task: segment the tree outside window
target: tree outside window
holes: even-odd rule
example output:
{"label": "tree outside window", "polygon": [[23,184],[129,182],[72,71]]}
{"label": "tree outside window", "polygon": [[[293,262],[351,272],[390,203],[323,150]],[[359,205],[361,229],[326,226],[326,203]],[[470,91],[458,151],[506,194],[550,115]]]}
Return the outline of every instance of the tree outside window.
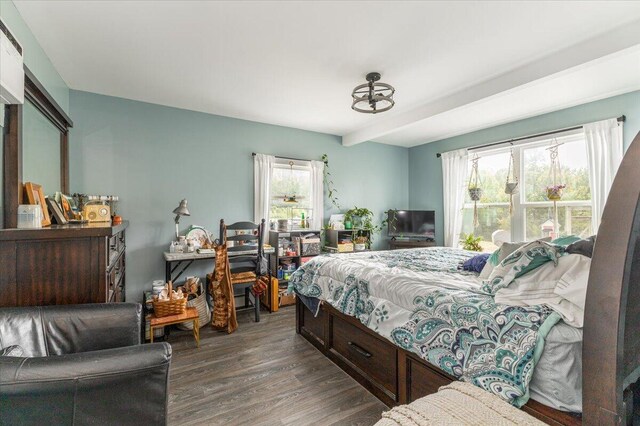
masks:
{"label": "tree outside window", "polygon": [[[496,248],[492,242],[492,234],[499,230],[507,231],[511,236],[512,241],[531,240],[547,236],[549,232],[549,225],[553,226],[553,203],[545,198],[545,187],[550,184],[550,161],[548,148],[553,140],[546,139],[514,147],[515,166],[519,180],[519,191],[514,197],[514,213],[509,215],[509,197],[504,191],[509,162],[510,148],[501,148],[480,153],[479,171],[483,196],[478,203],[479,225],[473,228],[473,204],[467,193],[463,213],[463,233],[482,237],[481,245],[485,251],[492,251]],[[562,200],[558,202],[559,224],[559,235],[575,235],[586,237],[593,234],[591,223],[591,197],[585,143],[581,133],[556,138],[561,145],[559,151],[563,181],[567,186],[563,194]]]}

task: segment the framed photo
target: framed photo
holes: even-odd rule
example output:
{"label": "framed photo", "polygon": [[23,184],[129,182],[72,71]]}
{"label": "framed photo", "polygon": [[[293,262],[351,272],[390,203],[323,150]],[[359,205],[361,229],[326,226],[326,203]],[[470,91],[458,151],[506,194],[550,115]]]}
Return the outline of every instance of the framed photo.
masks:
{"label": "framed photo", "polygon": [[34,205],[38,205],[41,207],[43,215],[42,226],[50,226],[51,222],[44,194],[41,185],[30,182],[27,182],[24,184],[25,196],[28,204]]}
{"label": "framed photo", "polygon": [[65,217],[63,212],[58,204],[53,198],[47,197],[46,200],[47,205],[53,216],[57,224],[63,225],[67,224],[68,220]]}
{"label": "framed photo", "polygon": [[78,214],[79,212],[75,200],[70,196],[64,194],[60,192],[56,192],[55,196],[55,200],[61,207],[65,218],[69,221],[77,219]]}

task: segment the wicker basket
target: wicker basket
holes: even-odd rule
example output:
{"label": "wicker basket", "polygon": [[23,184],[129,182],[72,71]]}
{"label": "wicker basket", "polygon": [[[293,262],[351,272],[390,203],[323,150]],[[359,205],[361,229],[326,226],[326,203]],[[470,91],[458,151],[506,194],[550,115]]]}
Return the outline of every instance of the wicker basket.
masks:
{"label": "wicker basket", "polygon": [[187,297],[183,297],[182,299],[173,299],[173,289],[172,284],[170,281],[168,284],[168,291],[170,298],[169,300],[159,300],[157,296],[154,296],[153,304],[154,312],[155,316],[158,318],[167,316],[184,314],[186,311],[187,301]]}

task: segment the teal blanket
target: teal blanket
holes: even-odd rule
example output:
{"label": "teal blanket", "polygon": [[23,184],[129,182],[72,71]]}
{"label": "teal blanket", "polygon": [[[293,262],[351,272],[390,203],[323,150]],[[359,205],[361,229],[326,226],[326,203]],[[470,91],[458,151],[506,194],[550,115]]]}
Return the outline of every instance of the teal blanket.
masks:
{"label": "teal blanket", "polygon": [[459,264],[476,253],[450,248],[418,249],[319,256],[301,267],[293,276],[288,290],[326,301],[342,313],[357,317],[363,324],[391,341],[459,379],[470,382],[497,395],[516,406],[521,407],[529,399],[528,386],[544,345],[544,338],[561,316],[544,306],[519,307],[497,304],[491,295],[481,292],[482,283],[475,274],[458,270]]}

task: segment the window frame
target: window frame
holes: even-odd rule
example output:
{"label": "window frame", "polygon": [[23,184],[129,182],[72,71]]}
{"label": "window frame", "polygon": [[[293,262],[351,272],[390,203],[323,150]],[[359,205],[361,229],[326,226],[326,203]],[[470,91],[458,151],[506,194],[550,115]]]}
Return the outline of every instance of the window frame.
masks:
{"label": "window frame", "polygon": [[[275,169],[283,169],[288,171],[290,168],[290,162],[293,162],[293,170],[306,171],[309,173],[309,194],[308,199],[309,203],[309,207],[302,208],[299,210],[304,210],[306,214],[308,210],[312,211],[313,190],[311,181],[312,177],[311,161],[307,160],[299,160],[280,157],[276,157],[272,169],[272,176]],[[277,194],[271,194],[269,202],[269,220],[272,221],[277,220],[276,218],[271,216],[274,201],[276,200],[275,195]],[[273,179],[270,185],[273,186]]]}
{"label": "window frame", "polygon": [[[581,141],[585,144],[582,128],[565,132],[560,132],[555,135],[547,135],[520,143],[511,145],[473,150],[473,153],[478,154],[481,158],[484,156],[496,155],[514,150],[514,166],[518,176],[519,188],[518,192],[513,198],[513,214],[511,217],[510,236],[512,241],[525,241],[527,236],[526,233],[526,209],[538,207],[553,207],[553,201],[526,201],[526,195],[524,189],[526,185],[526,176],[524,168],[524,150],[544,146],[548,146],[553,139],[563,139],[562,143]],[[592,199],[587,200],[561,200],[557,202],[558,208],[569,207],[587,207],[592,208]],[[509,202],[497,202],[483,203],[477,202],[478,208],[491,207],[509,207]],[[474,207],[474,203],[465,201],[463,207],[463,211]]]}

